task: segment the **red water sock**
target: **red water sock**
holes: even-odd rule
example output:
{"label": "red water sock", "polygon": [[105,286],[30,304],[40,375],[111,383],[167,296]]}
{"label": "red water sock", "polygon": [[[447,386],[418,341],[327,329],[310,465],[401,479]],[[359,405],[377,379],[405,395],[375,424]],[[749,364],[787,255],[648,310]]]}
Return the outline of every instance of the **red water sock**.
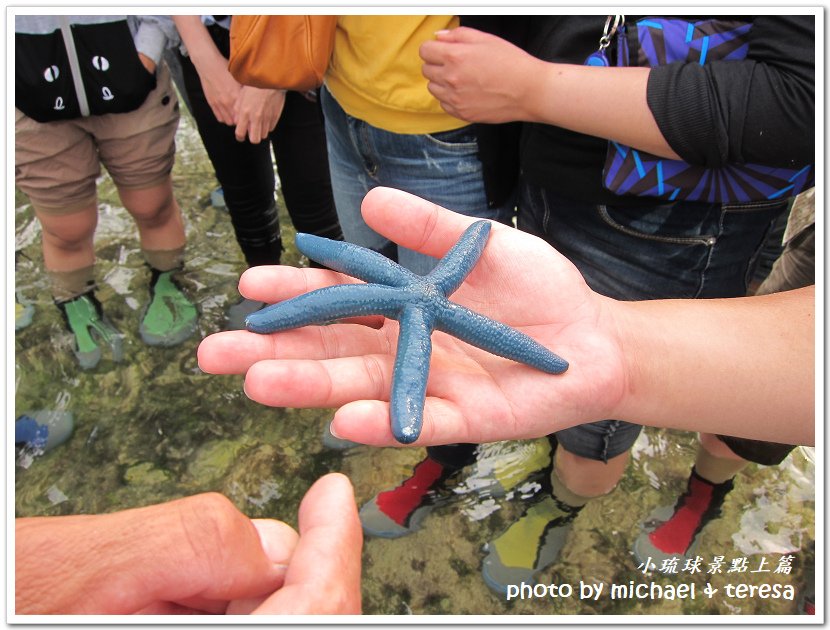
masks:
{"label": "red water sock", "polygon": [[445,467],[432,459],[428,458],[417,464],[413,471],[413,475],[396,488],[379,494],[376,500],[378,508],[390,518],[400,525],[406,527],[411,516],[428,498],[428,492],[436,485],[446,477]]}
{"label": "red water sock", "polygon": [[693,469],[689,479],[686,492],[677,500],[672,517],[658,527],[648,535],[650,542],[658,549],[667,554],[685,554],[693,542],[695,537],[707,523],[718,516],[726,494],[733,488],[732,479],[720,484],[714,484],[704,479]]}

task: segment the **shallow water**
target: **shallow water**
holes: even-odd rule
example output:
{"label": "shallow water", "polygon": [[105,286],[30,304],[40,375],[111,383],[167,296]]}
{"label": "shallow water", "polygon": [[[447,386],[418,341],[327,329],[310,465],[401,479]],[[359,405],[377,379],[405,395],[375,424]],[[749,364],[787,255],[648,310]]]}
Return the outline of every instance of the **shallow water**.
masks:
{"label": "shallow water", "polygon": [[[402,481],[423,456],[423,449],[378,449],[362,446],[345,451],[327,450],[320,439],[333,410],[272,409],[250,402],[242,392],[242,377],[205,375],[198,369],[195,352],[200,338],[222,329],[225,308],[237,298],[236,281],[244,266],[225,211],[210,206],[209,193],[217,185],[192,125],[186,115],[182,121],[174,179],[176,193],[186,217],[188,240],[186,288],[200,308],[199,335],[174,349],[147,348],[136,335],[150,277],[140,255],[134,226],[105,175],[100,183],[101,215],[96,237],[98,294],[110,318],[125,335],[125,361],[115,364],[105,358],[96,370],[84,373],[77,367],[58,310],[52,305],[41,260],[39,228],[24,197],[17,195],[15,242],[17,290],[37,308],[33,324],[15,335],[15,397],[17,414],[30,409],[65,409],[74,412],[76,429],[70,441],[46,455],[23,454],[15,468],[16,516],[105,512],[154,503],[204,491],[221,491],[249,516],[281,518],[293,524],[300,499],[314,480],[329,471],[342,471],[352,479],[359,504]],[[804,592],[814,536],[814,464],[796,449],[780,467],[751,467],[741,473],[725,504],[722,517],[706,528],[702,540],[703,574],[644,574],[629,551],[643,519],[658,505],[671,504],[683,490],[694,457],[696,437],[689,433],[647,429],[640,437],[623,480],[613,493],[588,505],[578,517],[559,562],[537,576],[541,584],[573,584],[574,596],[508,602],[490,592],[480,577],[481,547],[520,515],[523,503],[539,486],[521,479],[503,495],[492,491],[493,472],[516,469],[533,444],[521,442],[486,445],[477,467],[465,469],[447,494],[450,500],[434,510],[417,533],[402,539],[366,539],[364,550],[364,612],[374,614],[787,614],[796,612],[798,601],[723,596],[725,583],[793,584],[797,599]],[[631,582],[696,583],[698,596],[693,600],[610,599],[609,586]],[[730,559],[747,557],[747,570],[708,576],[705,567],[718,554]],[[306,264],[293,249],[292,229],[283,212],[284,264]],[[782,554],[795,554],[791,573],[752,572],[764,563],[774,571]],[[606,585],[597,601],[579,598],[579,582]],[[710,598],[700,593],[708,581],[720,590]]]}

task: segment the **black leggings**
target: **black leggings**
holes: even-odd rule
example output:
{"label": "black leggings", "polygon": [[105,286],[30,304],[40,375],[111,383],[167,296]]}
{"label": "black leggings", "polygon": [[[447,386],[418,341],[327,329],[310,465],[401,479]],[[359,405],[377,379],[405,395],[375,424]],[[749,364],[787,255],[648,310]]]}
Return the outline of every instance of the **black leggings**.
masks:
{"label": "black leggings", "polygon": [[[218,122],[207,101],[197,72],[189,58],[179,55],[187,94],[199,133],[223,191],[237,241],[249,266],[279,263],[282,249],[274,192],[275,178],[271,153],[272,149],[287,210],[297,231],[340,240],[342,236],[332,196],[323,119],[319,104],[296,92],[288,92],[280,120],[266,141],[254,145],[247,140],[240,142],[235,139],[234,127]],[[229,32],[222,27],[213,26],[208,29],[220,52],[227,58],[229,54]]]}

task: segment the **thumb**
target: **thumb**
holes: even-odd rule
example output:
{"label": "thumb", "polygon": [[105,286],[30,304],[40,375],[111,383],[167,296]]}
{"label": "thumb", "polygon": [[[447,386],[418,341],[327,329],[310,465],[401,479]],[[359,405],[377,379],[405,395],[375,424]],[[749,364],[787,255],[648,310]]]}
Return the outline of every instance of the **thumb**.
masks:
{"label": "thumb", "polygon": [[309,489],[300,506],[299,515],[300,540],[295,550],[282,588],[266,600],[254,613],[260,614],[359,614],[361,610],[360,578],[361,570],[362,531],[359,520],[352,485],[346,476],[333,472],[321,478]]}

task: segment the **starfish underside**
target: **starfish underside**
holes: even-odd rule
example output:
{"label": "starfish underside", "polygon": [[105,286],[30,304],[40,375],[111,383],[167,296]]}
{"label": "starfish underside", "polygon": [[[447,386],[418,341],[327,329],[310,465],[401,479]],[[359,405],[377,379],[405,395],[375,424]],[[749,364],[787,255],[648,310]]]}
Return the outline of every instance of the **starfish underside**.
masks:
{"label": "starfish underside", "polygon": [[267,307],[248,316],[246,326],[249,331],[265,334],[310,325],[327,323],[342,318],[372,315],[382,315],[399,321],[400,329],[390,397],[391,428],[396,439],[404,444],[415,442],[421,431],[431,352],[431,333],[435,329],[445,332],[486,351],[553,374],[563,373],[569,367],[567,362],[525,334],[452,302],[447,299],[461,284],[480,258],[490,233],[490,222],[479,221],[472,224],[433,270],[425,276],[413,273],[377,252],[352,244],[300,233],[296,237],[297,247],[304,255],[329,268],[363,280],[367,284],[343,284],[319,289]]}

